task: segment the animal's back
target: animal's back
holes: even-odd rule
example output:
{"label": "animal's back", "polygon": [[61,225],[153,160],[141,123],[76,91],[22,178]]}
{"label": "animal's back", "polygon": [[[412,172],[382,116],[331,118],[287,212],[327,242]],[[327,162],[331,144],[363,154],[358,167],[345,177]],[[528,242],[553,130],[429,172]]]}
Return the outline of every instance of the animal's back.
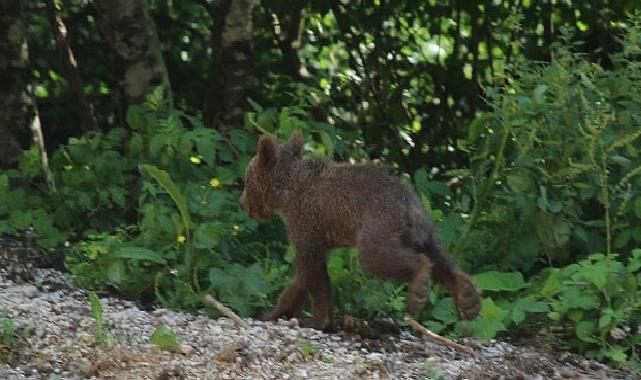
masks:
{"label": "animal's back", "polygon": [[289,219],[300,220],[303,215],[307,225],[312,225],[314,230],[321,231],[332,246],[353,246],[356,242],[357,234],[364,222],[374,219],[379,221],[384,228],[395,231],[412,230],[419,224],[422,228],[427,227],[427,220],[418,197],[396,178],[380,167],[369,165],[332,164],[327,166],[315,176],[310,178],[300,196],[291,209]]}

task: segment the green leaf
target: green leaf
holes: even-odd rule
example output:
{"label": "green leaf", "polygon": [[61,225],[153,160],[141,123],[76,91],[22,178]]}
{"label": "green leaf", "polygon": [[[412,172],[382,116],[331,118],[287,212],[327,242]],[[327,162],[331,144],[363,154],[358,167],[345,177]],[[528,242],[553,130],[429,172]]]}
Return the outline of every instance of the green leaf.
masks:
{"label": "green leaf", "polygon": [[104,321],[102,305],[100,300],[95,292],[89,292],[90,307],[95,323],[95,343],[98,345],[105,345],[107,342],[107,337],[104,325]]}
{"label": "green leaf", "polygon": [[512,320],[517,324],[521,323],[525,318],[527,312],[545,312],[549,311],[549,307],[546,303],[536,300],[530,297],[525,297],[527,298],[522,298],[515,301],[512,310]]}
{"label": "green leaf", "polygon": [[554,321],[559,321],[561,317],[561,314],[559,312],[553,311],[555,312],[550,312],[547,314],[550,319]]}
{"label": "green leaf", "polygon": [[547,85],[541,84],[540,84],[536,86],[536,87],[533,94],[533,99],[535,103],[539,104],[544,103],[545,99],[545,93],[547,90]]}
{"label": "green leaf", "polygon": [[614,241],[614,247],[618,249],[624,247],[630,240],[632,236],[632,229],[628,228],[627,228],[618,233]]}
{"label": "green leaf", "polygon": [[8,348],[13,348],[14,337],[15,331],[15,326],[12,319],[11,319],[5,310],[2,320],[2,345]]}
{"label": "green leaf", "polygon": [[249,97],[246,98],[247,101],[251,106],[255,112],[259,113],[263,112],[263,107],[259,104]]}
{"label": "green leaf", "polygon": [[525,312],[523,309],[517,308],[516,307],[512,309],[512,319],[515,324],[519,324],[525,320],[525,316],[526,316]]}
{"label": "green leaf", "polygon": [[125,277],[125,266],[122,260],[117,260],[108,265],[106,271],[106,275],[109,282],[116,285],[120,285]]}
{"label": "green leaf", "polygon": [[133,133],[132,136],[129,141],[129,154],[135,156],[137,156],[142,153],[144,144],[142,137],[139,133]]}
{"label": "green leaf", "polygon": [[226,271],[215,267],[210,269],[209,274],[209,278],[210,282],[217,292],[217,293],[230,291],[236,289],[239,279],[233,276]]}
{"label": "green leaf", "polygon": [[641,219],[641,196],[638,196],[634,202],[634,212],[636,216],[640,219]]}
{"label": "green leaf", "polygon": [[474,276],[474,280],[477,286],[483,290],[498,291],[516,291],[524,288],[526,284],[521,273],[517,272],[509,272],[487,271]]}
{"label": "green leaf", "polygon": [[330,136],[327,132],[323,131],[322,130],[319,134],[321,138],[321,140],[326,150],[327,154],[327,156],[332,157],[334,153],[334,144]]}
{"label": "green leaf", "polygon": [[445,182],[437,181],[428,181],[426,185],[427,189],[430,194],[435,194],[445,196],[450,195],[450,191],[446,183]]}
{"label": "green leaf", "polygon": [[596,308],[599,306],[599,302],[597,298],[593,295],[580,295],[569,299],[568,298],[567,303],[569,307],[573,307],[580,308],[584,310],[591,310]]}
{"label": "green leaf", "polygon": [[468,132],[468,139],[469,143],[474,143],[487,128],[487,126],[494,117],[493,113],[485,113],[476,117],[469,127]]}
{"label": "green leaf", "polygon": [[160,185],[169,193],[179,210],[185,230],[189,230],[192,225],[186,199],[177,186],[166,171],[159,169],[152,165],[145,164],[140,167],[152,177],[157,180]]}
{"label": "green leaf", "polygon": [[112,256],[120,258],[125,258],[139,260],[146,260],[154,262],[160,264],[165,264],[166,260],[158,253],[149,249],[133,246],[128,247],[122,247]]}
{"label": "green leaf", "polygon": [[144,129],[145,125],[145,120],[143,108],[138,105],[131,105],[127,110],[126,117],[126,121],[129,126],[134,130],[138,130],[140,131]]}
{"label": "green leaf", "polygon": [[508,331],[503,321],[496,319],[492,319],[478,318],[475,320],[466,322],[466,326],[473,332],[475,336],[481,339],[488,340],[494,338],[498,332],[503,331]]}
{"label": "green leaf", "polygon": [[557,269],[552,269],[551,273],[546,280],[544,285],[541,291],[541,295],[544,297],[551,297],[561,292],[565,289],[565,285],[563,285],[562,281],[564,277],[563,272]]}
{"label": "green leaf", "polygon": [[592,343],[597,343],[598,341],[594,336],[596,324],[594,320],[588,321],[582,321],[578,322],[575,329],[576,333],[576,336],[580,339],[585,342]]}
{"label": "green leaf", "polygon": [[215,142],[207,138],[202,138],[196,141],[196,147],[199,154],[203,157],[206,162],[211,165],[214,163],[216,151],[216,146]]}
{"label": "green leaf", "polygon": [[618,363],[623,363],[627,361],[628,356],[626,352],[626,348],[618,345],[614,345],[606,349],[602,349],[600,352],[605,356]]}
{"label": "green leaf", "polygon": [[529,176],[525,174],[513,173],[507,176],[507,182],[511,189],[516,192],[527,192],[532,186],[532,182]]}
{"label": "green leaf", "polygon": [[447,297],[439,300],[434,306],[432,310],[432,317],[445,323],[450,324],[459,320],[458,315],[456,311],[453,299],[451,297]]}
{"label": "green leaf", "polygon": [[10,213],[9,218],[11,222],[16,228],[21,229],[25,229],[30,226],[33,218],[31,211],[14,210]]}
{"label": "green leaf", "polygon": [[181,344],[175,334],[175,333],[165,326],[161,326],[153,332],[150,338],[150,342],[155,345],[164,350],[172,352],[178,352],[181,348]]}
{"label": "green leaf", "polygon": [[224,236],[224,227],[217,223],[203,223],[198,226],[195,232],[194,237],[194,246],[197,248],[212,248],[217,246],[219,242],[221,237]]}
{"label": "green leaf", "polygon": [[521,298],[516,301],[514,307],[519,308],[527,312],[545,312],[549,311],[549,307],[546,303],[541,301],[537,301],[532,298]]}
{"label": "green leaf", "polygon": [[501,307],[497,306],[491,298],[484,298],[481,303],[481,309],[479,315],[486,319],[492,319],[503,320],[507,316],[509,312]]}
{"label": "green leaf", "polygon": [[612,315],[610,314],[604,314],[599,318],[598,325],[599,329],[602,330],[610,325],[610,324],[612,320]]}
{"label": "green leaf", "polygon": [[419,193],[429,193],[428,189],[427,188],[427,184],[429,180],[428,177],[426,170],[423,168],[419,168],[415,173],[414,177],[414,181],[416,185],[416,188]]}

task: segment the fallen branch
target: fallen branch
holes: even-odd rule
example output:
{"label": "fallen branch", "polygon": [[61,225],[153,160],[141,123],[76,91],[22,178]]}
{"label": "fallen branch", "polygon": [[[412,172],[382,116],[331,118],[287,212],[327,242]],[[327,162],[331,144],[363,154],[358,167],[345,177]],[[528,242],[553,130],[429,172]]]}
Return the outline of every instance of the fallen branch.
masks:
{"label": "fallen branch", "polygon": [[239,326],[245,329],[249,329],[250,328],[249,324],[240,318],[239,316],[226,306],[217,300],[213,297],[208,294],[203,298],[203,302],[211,306],[221,313],[224,316],[230,319],[234,322]]}
{"label": "fallen branch", "polygon": [[409,315],[406,314],[404,317],[405,322],[409,324],[414,330],[420,333],[425,337],[430,339],[442,345],[453,348],[457,350],[468,354],[474,357],[478,357],[478,354],[467,347],[466,347],[440,335],[434,333],[425,327],[420,324],[414,319]]}

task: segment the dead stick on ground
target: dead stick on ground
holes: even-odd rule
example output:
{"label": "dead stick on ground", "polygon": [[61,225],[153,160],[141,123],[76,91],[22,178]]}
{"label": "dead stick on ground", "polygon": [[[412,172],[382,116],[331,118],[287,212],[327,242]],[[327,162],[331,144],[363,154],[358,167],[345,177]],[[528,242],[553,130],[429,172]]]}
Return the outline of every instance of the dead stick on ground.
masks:
{"label": "dead stick on ground", "polygon": [[420,333],[425,337],[430,339],[440,344],[453,348],[457,350],[468,354],[475,357],[479,355],[467,347],[466,347],[440,335],[434,333],[425,327],[420,324],[409,315],[405,315],[404,318],[405,322],[409,324],[414,330]]}
{"label": "dead stick on ground", "polygon": [[224,316],[232,320],[239,326],[246,329],[251,327],[235,313],[230,309],[210,295],[208,294],[204,297],[203,301],[217,310]]}

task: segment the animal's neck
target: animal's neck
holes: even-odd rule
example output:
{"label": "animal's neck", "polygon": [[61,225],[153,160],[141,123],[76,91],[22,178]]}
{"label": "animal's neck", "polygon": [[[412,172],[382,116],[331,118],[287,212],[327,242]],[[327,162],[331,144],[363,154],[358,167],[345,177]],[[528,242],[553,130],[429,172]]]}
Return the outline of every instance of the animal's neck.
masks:
{"label": "animal's neck", "polygon": [[316,180],[325,168],[329,165],[329,161],[318,157],[309,157],[311,158],[298,159],[291,161],[283,170],[278,177],[276,186],[278,197],[276,204],[276,209],[281,209],[293,203],[292,202],[308,189],[315,185]]}

